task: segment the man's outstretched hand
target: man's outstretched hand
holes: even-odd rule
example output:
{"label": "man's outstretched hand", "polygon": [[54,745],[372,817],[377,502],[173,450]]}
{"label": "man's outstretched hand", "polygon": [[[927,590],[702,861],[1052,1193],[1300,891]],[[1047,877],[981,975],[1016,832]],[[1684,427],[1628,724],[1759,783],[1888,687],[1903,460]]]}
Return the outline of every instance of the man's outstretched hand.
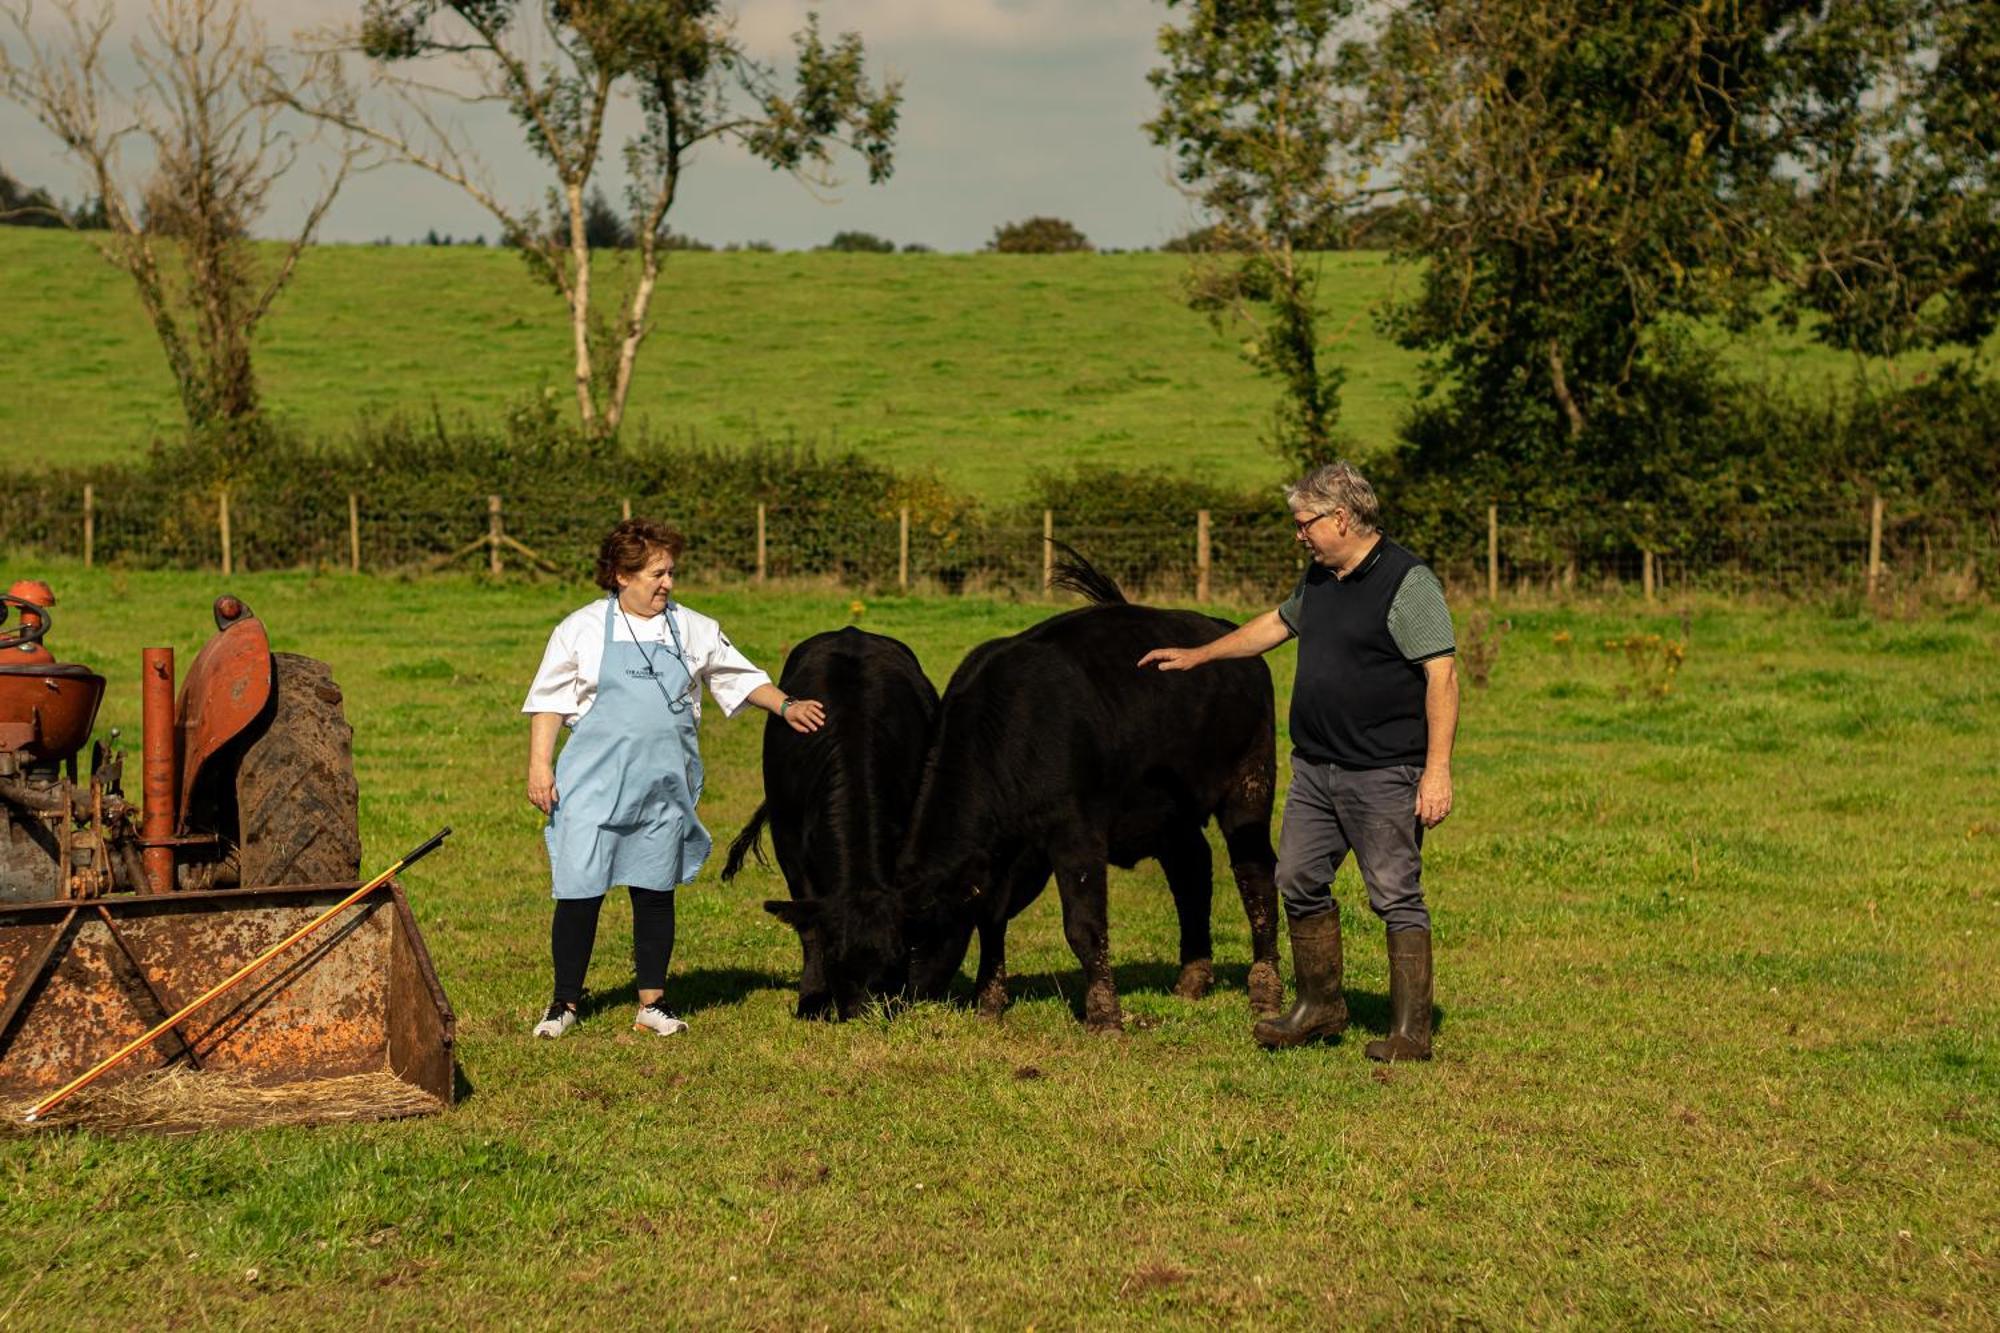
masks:
{"label": "man's outstretched hand", "polygon": [[1139,661],[1138,666],[1142,669],[1152,665],[1163,671],[1188,670],[1209,660],[1203,648],[1161,648],[1150,651]]}

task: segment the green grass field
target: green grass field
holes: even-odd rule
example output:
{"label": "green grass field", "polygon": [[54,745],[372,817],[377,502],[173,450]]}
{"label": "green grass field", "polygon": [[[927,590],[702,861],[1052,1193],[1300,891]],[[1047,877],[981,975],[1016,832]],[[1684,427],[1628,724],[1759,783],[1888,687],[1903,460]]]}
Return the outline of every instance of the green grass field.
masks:
{"label": "green grass field", "polygon": [[[535,815],[521,796],[525,728],[515,711],[547,630],[587,589],[256,574],[236,581],[285,648],[333,661],[355,723],[365,844],[380,862],[448,821],[458,833],[407,885],[458,1019],[467,1099],[442,1118],[391,1125],[108,1139],[81,1133],[0,1139],[0,1325],[609,1326],[643,1315],[669,1327],[1376,1325],[1992,1326],[2000,1300],[2000,933],[2000,614],[1982,608],[1906,623],[1698,605],[1687,664],[1671,697],[1646,700],[1603,640],[1680,627],[1636,602],[1516,612],[1490,690],[1466,692],[1456,814],[1430,841],[1427,880],[1438,923],[1438,1060],[1428,1067],[1370,1068],[1359,1047],[1387,1018],[1381,940],[1347,871],[1349,990],[1359,1024],[1341,1045],[1268,1057],[1248,1041],[1241,912],[1217,893],[1219,988],[1198,1004],[1173,998],[1174,914],[1154,868],[1113,876],[1112,939],[1130,1030],[1093,1038],[1071,1016],[1077,978],[1050,895],[1018,921],[1010,941],[1018,1004],[997,1024],[942,1005],[835,1027],[790,1018],[797,945],[757,904],[783,890],[771,872],[686,888],[670,993],[694,1026],[672,1042],[628,1033],[627,912],[607,909],[592,981],[607,1006],[560,1044],[526,1035],[547,993],[545,874]],[[137,731],[137,649],[161,639],[190,652],[202,638],[213,578],[43,568],[63,597],[59,647],[113,678],[103,723]],[[911,642],[939,681],[973,644],[1045,615],[1037,604],[927,598],[870,602],[861,623]],[[686,588],[761,662],[850,615],[845,592]],[[758,720],[710,717],[707,816],[719,839],[734,835],[759,797]],[[1288,699],[1291,650],[1270,660]]]}
{"label": "green grass field", "polygon": [[[674,254],[656,307],[661,329],[643,352],[629,415],[633,422],[735,444],[759,436],[849,444],[900,468],[928,466],[984,498],[1011,498],[1033,468],[1087,463],[1164,468],[1246,486],[1279,482],[1283,466],[1262,440],[1275,392],[1238,355],[1239,329],[1218,333],[1179,301],[1185,258],[1164,254],[1040,256],[792,254]],[[316,436],[346,432],[363,412],[496,418],[506,406],[552,385],[570,412],[568,326],[560,299],[533,283],[515,256],[487,249],[331,246],[314,249],[262,331],[255,354],[267,407],[277,419]],[[17,466],[135,457],[154,433],[178,430],[178,405],[156,341],[124,276],[100,261],[80,237],[0,227],[0,361],[9,387],[0,396],[0,451]],[[1410,282],[1375,254],[1335,254],[1325,257],[1322,331],[1347,373],[1343,423],[1364,455],[1386,442],[1418,387],[1419,358],[1383,340],[1369,317],[1397,282]],[[1728,344],[1729,360],[1745,374],[1841,383],[1852,363],[1797,336],[1774,331]]]}

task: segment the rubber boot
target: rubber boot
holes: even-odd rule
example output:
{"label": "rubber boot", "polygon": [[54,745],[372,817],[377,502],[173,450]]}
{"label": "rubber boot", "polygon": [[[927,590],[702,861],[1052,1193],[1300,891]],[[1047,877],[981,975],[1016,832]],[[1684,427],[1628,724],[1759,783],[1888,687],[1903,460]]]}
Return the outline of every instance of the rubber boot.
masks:
{"label": "rubber boot", "polygon": [[1255,1041],[1268,1048],[1284,1048],[1339,1035],[1348,1025],[1349,1017],[1342,987],[1343,964],[1339,913],[1337,903],[1332,911],[1303,918],[1289,918],[1297,998],[1289,1013],[1257,1022],[1252,1029]]}
{"label": "rubber boot", "polygon": [[1391,1025],[1388,1037],[1366,1044],[1365,1055],[1375,1061],[1430,1060],[1432,1053],[1432,963],[1430,930],[1421,928],[1398,931],[1387,936],[1390,973]]}

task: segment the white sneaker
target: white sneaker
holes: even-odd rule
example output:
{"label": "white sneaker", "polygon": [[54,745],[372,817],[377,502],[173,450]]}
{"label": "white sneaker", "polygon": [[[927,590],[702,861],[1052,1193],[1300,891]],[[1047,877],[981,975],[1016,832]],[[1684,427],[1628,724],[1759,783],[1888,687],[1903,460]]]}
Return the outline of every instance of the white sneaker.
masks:
{"label": "white sneaker", "polygon": [[650,1031],[661,1036],[672,1036],[685,1032],[689,1025],[665,1005],[663,1001],[657,1000],[640,1007],[636,1012],[633,1022],[634,1030]]}
{"label": "white sneaker", "polygon": [[533,1035],[538,1038],[553,1039],[566,1035],[579,1021],[575,1008],[561,1001],[552,1001],[542,1020],[533,1028]]}

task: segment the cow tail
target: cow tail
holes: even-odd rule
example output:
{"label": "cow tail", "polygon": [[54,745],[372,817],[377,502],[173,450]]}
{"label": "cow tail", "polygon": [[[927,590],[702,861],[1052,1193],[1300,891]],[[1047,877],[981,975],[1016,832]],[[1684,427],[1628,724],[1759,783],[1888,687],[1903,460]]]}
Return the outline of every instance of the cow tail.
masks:
{"label": "cow tail", "polygon": [[1050,587],[1073,591],[1095,604],[1125,604],[1127,599],[1117,583],[1097,569],[1073,547],[1063,542],[1055,541],[1050,543],[1064,557],[1051,568]]}
{"label": "cow tail", "polygon": [[766,864],[761,845],[761,837],[768,819],[768,802],[760,804],[754,812],[749,822],[730,845],[720,879],[728,882],[739,872],[747,855],[754,854],[760,866]]}

